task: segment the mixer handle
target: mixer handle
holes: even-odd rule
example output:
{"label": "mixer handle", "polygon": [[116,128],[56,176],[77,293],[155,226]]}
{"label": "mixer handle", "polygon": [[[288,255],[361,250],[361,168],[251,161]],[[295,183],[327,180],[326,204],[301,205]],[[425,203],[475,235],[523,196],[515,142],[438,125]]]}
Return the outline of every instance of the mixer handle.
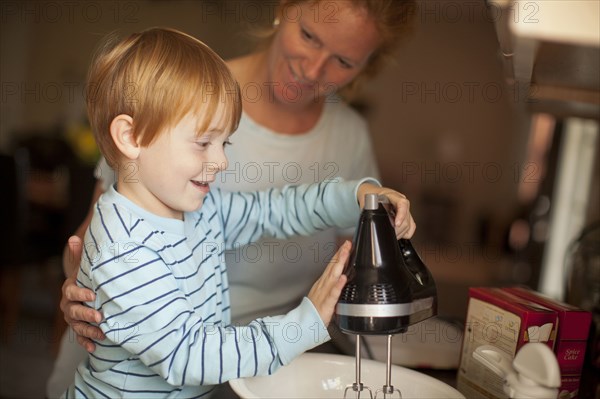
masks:
{"label": "mixer handle", "polygon": [[408,269],[413,275],[418,282],[422,285],[425,285],[432,277],[429,271],[414,248],[410,240],[408,239],[399,239],[398,242],[403,259]]}
{"label": "mixer handle", "polygon": [[[408,269],[419,283],[419,284],[424,285],[434,278],[433,277],[417,253],[409,239],[399,239],[398,242],[402,257]],[[378,199],[379,204],[386,210],[391,224],[394,225],[395,211],[387,197],[380,195]]]}

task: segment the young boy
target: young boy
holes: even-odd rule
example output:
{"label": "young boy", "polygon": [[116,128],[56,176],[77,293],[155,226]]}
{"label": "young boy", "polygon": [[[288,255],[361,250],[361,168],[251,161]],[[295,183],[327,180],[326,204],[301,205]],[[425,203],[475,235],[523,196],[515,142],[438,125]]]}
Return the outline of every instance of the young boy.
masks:
{"label": "young boy", "polygon": [[97,299],[86,304],[103,313],[104,319],[99,325],[106,337],[78,368],[74,384],[64,397],[204,397],[218,384],[233,378],[270,374],[301,353],[329,340],[326,329],[346,278],[341,273],[351,245],[344,244],[304,300],[287,315],[259,319],[244,327],[230,326],[228,286],[223,250],[252,242],[262,236],[287,237],[299,234],[306,235],[330,226],[349,227],[355,224],[359,211],[357,196],[361,199],[366,191],[386,194],[398,211],[397,233],[411,235],[415,228],[403,195],[368,183],[340,181],[250,193],[229,193],[209,189],[216,173],[228,166],[224,150],[241,114],[240,89],[222,60],[203,43],[178,31],[155,28],[133,35],[111,47],[107,46],[94,62],[89,72],[88,114],[100,151],[119,174],[118,182],[99,199],[86,235],[78,284],[94,291]]}

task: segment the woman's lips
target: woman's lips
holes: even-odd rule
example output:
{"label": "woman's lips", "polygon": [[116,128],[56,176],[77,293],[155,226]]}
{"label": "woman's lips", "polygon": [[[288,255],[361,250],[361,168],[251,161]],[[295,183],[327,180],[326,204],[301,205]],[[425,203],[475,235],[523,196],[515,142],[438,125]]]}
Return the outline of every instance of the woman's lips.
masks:
{"label": "woman's lips", "polygon": [[310,88],[314,87],[315,83],[300,77],[295,71],[292,67],[293,66],[289,65],[289,71],[293,82],[302,87]]}

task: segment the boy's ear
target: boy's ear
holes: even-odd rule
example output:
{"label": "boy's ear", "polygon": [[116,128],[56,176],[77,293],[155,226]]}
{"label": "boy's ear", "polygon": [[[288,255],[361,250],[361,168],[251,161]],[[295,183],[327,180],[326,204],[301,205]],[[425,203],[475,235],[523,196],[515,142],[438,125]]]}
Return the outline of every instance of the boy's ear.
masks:
{"label": "boy's ear", "polygon": [[124,114],[120,114],[113,119],[110,125],[110,134],[116,146],[125,157],[131,160],[137,159],[141,148],[139,144],[138,144],[134,135],[133,124],[133,119],[131,116]]}

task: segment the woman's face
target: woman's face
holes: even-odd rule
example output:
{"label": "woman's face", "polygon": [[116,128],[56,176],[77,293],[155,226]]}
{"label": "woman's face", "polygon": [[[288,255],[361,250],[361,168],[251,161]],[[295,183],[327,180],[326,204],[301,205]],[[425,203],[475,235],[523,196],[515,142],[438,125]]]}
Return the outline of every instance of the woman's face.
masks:
{"label": "woman's face", "polygon": [[279,26],[268,52],[267,82],[271,87],[274,101],[301,108],[316,102],[325,95],[335,92],[353,80],[367,64],[370,56],[377,48],[380,42],[380,37],[375,24],[364,9],[356,8],[348,1],[328,1],[314,2],[306,2],[282,8]]}

